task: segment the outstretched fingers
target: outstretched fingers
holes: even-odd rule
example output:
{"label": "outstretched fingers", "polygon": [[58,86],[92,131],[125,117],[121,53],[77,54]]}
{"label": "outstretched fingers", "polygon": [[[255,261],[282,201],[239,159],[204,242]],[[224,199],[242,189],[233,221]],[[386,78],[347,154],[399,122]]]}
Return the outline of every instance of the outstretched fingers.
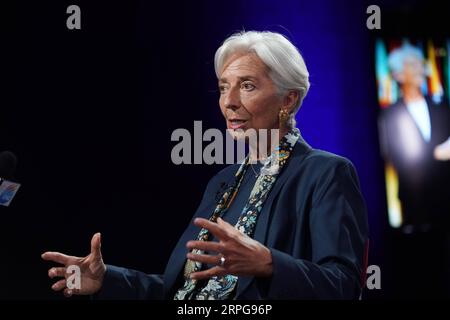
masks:
{"label": "outstretched fingers", "polygon": [[66,279],[62,279],[58,281],[53,284],[51,288],[52,288],[52,290],[56,291],[60,291],[65,288],[66,288]]}
{"label": "outstretched fingers", "polygon": [[50,269],[49,268],[48,275],[50,278],[59,277],[65,277],[66,273],[66,268],[64,267],[54,267]]}
{"label": "outstretched fingers", "polygon": [[91,240],[91,253],[94,257],[95,258],[101,258],[101,234],[99,233],[95,233]]}
{"label": "outstretched fingers", "polygon": [[46,252],[41,255],[42,259],[46,260],[47,261],[51,261],[65,265],[69,264],[69,260],[70,261],[72,257],[69,256],[61,253],[59,252]]}

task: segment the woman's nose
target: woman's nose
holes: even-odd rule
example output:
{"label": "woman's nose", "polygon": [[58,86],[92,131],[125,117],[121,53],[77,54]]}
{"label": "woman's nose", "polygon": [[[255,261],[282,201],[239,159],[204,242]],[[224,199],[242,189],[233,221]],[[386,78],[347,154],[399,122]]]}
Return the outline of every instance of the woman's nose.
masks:
{"label": "woman's nose", "polygon": [[228,91],[225,95],[224,104],[226,108],[233,109],[238,109],[241,105],[239,90],[235,88],[233,88],[229,90]]}

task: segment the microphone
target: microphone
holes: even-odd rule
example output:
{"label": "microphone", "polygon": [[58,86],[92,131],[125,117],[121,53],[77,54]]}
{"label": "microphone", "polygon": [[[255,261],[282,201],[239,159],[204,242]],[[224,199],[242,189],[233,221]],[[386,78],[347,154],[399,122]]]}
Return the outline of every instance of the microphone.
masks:
{"label": "microphone", "polygon": [[17,164],[17,157],[12,152],[8,151],[4,151],[0,153],[0,205],[5,206],[9,206],[9,205],[17,192],[21,184],[11,181],[15,179],[14,178],[14,174]]}

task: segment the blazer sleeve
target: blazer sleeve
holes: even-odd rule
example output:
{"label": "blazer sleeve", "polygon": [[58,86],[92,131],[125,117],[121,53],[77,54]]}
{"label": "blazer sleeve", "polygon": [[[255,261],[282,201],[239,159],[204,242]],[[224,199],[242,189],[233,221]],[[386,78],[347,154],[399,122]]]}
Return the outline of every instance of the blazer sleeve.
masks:
{"label": "blazer sleeve", "polygon": [[269,299],[356,299],[360,296],[363,276],[366,272],[364,263],[368,232],[366,209],[363,198],[360,192],[359,183],[354,167],[348,160],[341,158],[332,162],[318,180],[312,195],[312,204],[309,215],[309,224],[311,244],[311,261],[295,258],[290,255],[275,249],[271,249],[273,262],[273,273],[271,278],[262,285],[266,292],[265,296]]}
{"label": "blazer sleeve", "polygon": [[107,265],[102,287],[99,292],[91,297],[95,300],[159,300],[163,299],[163,275],[157,274],[146,274],[142,272],[134,270],[111,265]]}

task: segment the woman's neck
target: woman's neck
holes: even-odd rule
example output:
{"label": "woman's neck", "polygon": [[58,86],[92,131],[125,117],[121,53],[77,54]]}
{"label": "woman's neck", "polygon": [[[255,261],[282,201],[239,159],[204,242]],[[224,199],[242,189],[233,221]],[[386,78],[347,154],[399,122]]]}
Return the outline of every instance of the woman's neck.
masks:
{"label": "woman's neck", "polygon": [[403,85],[402,88],[402,93],[405,103],[409,103],[417,101],[423,99],[423,95],[419,87],[411,85]]}
{"label": "woman's neck", "polygon": [[267,135],[259,136],[262,133],[258,133],[256,141],[249,141],[249,160],[252,162],[263,161],[268,158],[278,145],[282,138],[288,133],[289,129],[285,127],[286,128],[280,129],[267,129]]}

